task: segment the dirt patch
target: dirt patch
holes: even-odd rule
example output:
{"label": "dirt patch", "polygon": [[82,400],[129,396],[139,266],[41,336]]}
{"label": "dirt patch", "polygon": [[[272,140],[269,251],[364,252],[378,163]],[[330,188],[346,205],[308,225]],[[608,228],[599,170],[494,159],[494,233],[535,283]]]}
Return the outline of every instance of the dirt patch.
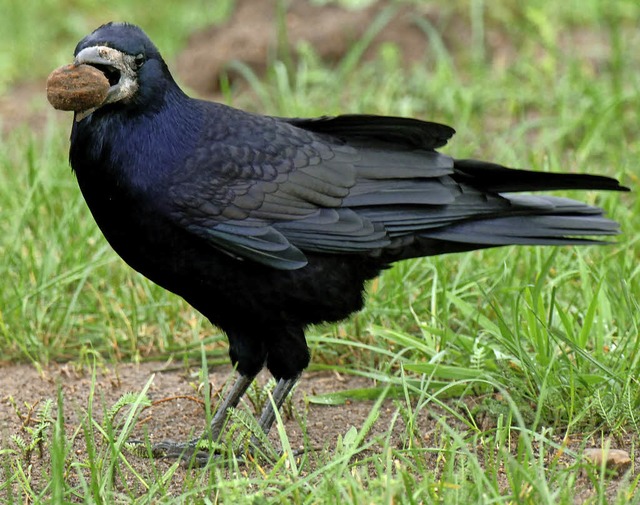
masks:
{"label": "dirt patch", "polygon": [[70,123],[72,118],[71,114],[54,110],[46,100],[46,85],[44,80],[20,83],[0,97],[0,136],[21,127],[27,127],[31,132],[42,133],[49,122],[54,118],[58,123],[66,120]]}
{"label": "dirt patch", "polygon": [[[19,449],[11,437],[17,435],[29,441],[31,432],[37,424],[38,412],[48,400],[57,403],[57,389],[61,388],[63,398],[65,431],[67,438],[78,433],[73,439],[74,454],[79,461],[86,461],[87,453],[82,427],[90,403],[92,403],[92,417],[103,426],[103,409],[109,409],[127,392],[140,392],[151,379],[147,397],[156,404],[144,410],[132,434],[133,438],[144,439],[147,435],[151,441],[170,440],[185,441],[202,432],[205,426],[204,402],[199,387],[199,370],[180,367],[169,369],[162,363],[138,364],[121,364],[100,370],[93,378],[91,372],[68,365],[50,367],[40,371],[29,365],[11,365],[0,368],[0,437],[2,449]],[[284,405],[283,416],[289,441],[294,450],[307,451],[325,459],[335,448],[339,437],[343,437],[351,427],[361,428],[372,407],[372,401],[349,401],[339,406],[326,406],[310,403],[304,399],[308,396],[371,386],[370,380],[352,376],[340,376],[334,373],[314,372],[304,374],[291,400]],[[392,401],[387,401],[367,438],[373,440],[390,436],[393,446],[402,446],[404,424],[397,419],[397,410]],[[41,479],[49,473],[49,443],[45,443],[42,457],[35,450],[30,459],[32,486],[40,490],[47,483]],[[210,370],[209,383],[213,392],[222,390],[236,376],[228,366]],[[134,469],[144,475],[149,475],[152,466],[148,460],[130,454],[129,459]],[[175,475],[171,485],[177,494],[181,491],[187,469],[181,467]],[[249,412],[255,411],[248,397],[257,395],[255,390],[244,397],[241,407]],[[426,414],[424,436],[427,441],[433,430],[425,427],[435,422]],[[275,448],[279,447],[277,430],[273,429],[270,436]],[[174,462],[159,460],[157,464],[161,470],[165,470]],[[264,372],[258,378],[257,384],[264,386],[269,376]],[[136,489],[135,478],[125,484]],[[48,441],[51,437],[51,429],[44,435]],[[68,478],[73,483],[77,478],[72,474]],[[57,407],[53,407],[52,412],[56,418]],[[89,401],[92,390],[94,399]]]}
{"label": "dirt patch", "polygon": [[[124,364],[103,368],[93,378],[91,372],[68,365],[51,367],[40,371],[30,365],[11,365],[0,368],[0,440],[2,449],[18,449],[11,436],[17,435],[28,441],[36,423],[38,410],[50,399],[53,403],[53,418],[56,413],[57,389],[62,388],[66,439],[72,439],[74,454],[78,461],[85,462],[88,456],[82,427],[91,402],[93,419],[104,427],[103,408],[110,409],[126,392],[138,393],[151,380],[147,395],[155,405],[142,411],[133,432],[133,437],[143,438],[148,435],[153,442],[167,439],[183,441],[203,431],[205,420],[198,370],[181,367],[168,368],[164,363]],[[343,437],[353,427],[360,430],[371,412],[373,401],[348,401],[342,405],[323,406],[305,401],[308,396],[373,386],[369,379],[326,372],[310,372],[304,374],[290,402],[285,405],[283,417],[289,442],[294,450],[306,451],[309,458],[307,471],[314,471],[314,459],[325,462],[335,452],[339,437]],[[413,430],[420,435],[412,441],[426,449],[423,464],[437,476],[447,449],[441,447],[442,426],[438,423],[444,418],[449,426],[465,436],[466,427],[435,404],[420,410]],[[387,439],[391,447],[404,448],[407,440],[406,428],[400,411],[404,403],[386,399],[375,423],[365,438],[372,443],[366,454],[381,454]],[[42,457],[36,451],[30,456],[30,483],[34,489],[43,489],[50,470],[49,442],[44,444]],[[220,367],[210,371],[209,379],[212,392],[219,391],[235,377],[229,367]],[[134,470],[141,475],[152,476],[153,465],[145,459],[129,454],[128,459]],[[576,482],[576,504],[594,494],[590,481],[585,475]],[[481,438],[468,437],[471,452],[476,454],[480,462],[491,455]],[[173,476],[169,489],[176,493],[181,493],[188,468],[180,467]],[[548,455],[549,464],[570,466],[576,463],[565,453],[558,451]],[[130,475],[119,475],[123,488],[144,493],[145,489]],[[566,445],[569,450],[580,451],[584,444],[584,437],[576,437]],[[613,497],[623,480],[612,480],[606,494]],[[153,463],[159,471],[166,471],[173,461],[158,460]],[[280,447],[275,428],[270,435],[274,447]],[[504,474],[498,477],[505,490],[510,486]],[[74,471],[67,476],[72,486],[78,483]],[[258,378],[258,383],[264,385],[269,376],[265,373]],[[254,410],[245,397],[243,408],[250,412]],[[51,440],[50,427],[44,439]],[[616,441],[624,447],[630,441]],[[18,457],[23,458],[24,454],[17,450]],[[98,436],[97,446],[103,445]],[[93,402],[88,401],[93,391]]]}
{"label": "dirt patch", "polygon": [[[434,29],[443,46],[455,59],[462,54],[469,56],[471,45],[479,43],[472,39],[473,28],[469,17],[435,2],[409,3],[380,0],[363,9],[351,10],[332,4],[321,6],[310,3],[306,0],[291,0],[282,19],[278,19],[277,0],[239,0],[231,18],[224,24],[207,28],[193,34],[176,61],[177,74],[182,82],[199,95],[207,97],[217,97],[221,77],[223,73],[234,83],[239,73],[229,66],[229,62],[240,62],[259,76],[263,75],[274,59],[295,61],[302,44],[309,45],[320,59],[328,64],[339,62],[358,42],[366,41],[365,47],[360,60],[365,62],[376,58],[384,44],[391,44],[396,48],[404,67],[408,69],[415,65],[429,67],[435,57],[428,31]],[[611,48],[605,33],[577,28],[559,35],[558,44],[562,51],[573,52],[578,51],[595,73],[606,65],[610,58]],[[487,15],[482,51],[485,65],[497,69],[507,69],[518,57],[518,48],[505,26],[491,21]],[[542,63],[549,49],[541,45],[539,58]]]}
{"label": "dirt patch", "polygon": [[[89,371],[66,365],[52,367],[39,371],[30,365],[11,365],[0,367],[0,391],[4,392],[0,400],[0,436],[6,441],[11,434],[20,434],[24,427],[33,423],[36,411],[47,399],[56,400],[57,388],[61,387],[65,408],[65,421],[70,433],[80,422],[81,412],[86,411],[90,391],[94,383],[95,418],[100,420],[102,405],[110,407],[127,392],[140,392],[147,382],[152,380],[146,396],[157,404],[145,410],[134,436],[144,436],[144,430],[150,431],[152,440],[183,439],[201,433],[204,428],[204,404],[198,370],[179,367],[168,368],[162,363],[120,364],[100,370],[94,379]],[[291,414],[292,410],[307,417],[310,438],[306,448],[330,446],[352,426],[359,426],[369,413],[372,403],[348,401],[340,407],[314,404],[304,400],[308,396],[371,386],[371,381],[360,377],[339,375],[326,372],[311,372],[304,374],[295,390],[292,401],[284,409],[287,431],[292,447],[303,449],[304,444],[299,424]],[[235,373],[227,366],[210,370],[209,383],[215,397],[212,401],[214,407],[218,395],[235,377]],[[265,371],[257,378],[258,390],[265,386],[269,376]],[[253,412],[251,401],[245,397],[246,407]],[[390,407],[384,411],[390,416],[395,409]],[[390,418],[380,419],[388,428]],[[274,443],[277,438],[274,431]]]}
{"label": "dirt patch", "polygon": [[407,66],[424,60],[428,46],[428,38],[418,24],[419,19],[430,19],[434,22],[439,13],[432,6],[400,5],[390,8],[393,2],[379,1],[364,9],[349,10],[336,5],[317,6],[303,0],[291,1],[284,18],[284,28],[279,24],[276,0],[241,0],[238,4],[231,18],[224,25],[211,27],[196,33],[191,37],[186,48],[177,59],[177,69],[179,77],[191,88],[201,95],[213,95],[219,91],[219,79],[222,72],[226,70],[232,82],[237,75],[232,69],[228,69],[229,62],[238,61],[249,67],[260,76],[274,57],[285,57],[285,49],[295,60],[296,50],[302,43],[309,44],[322,60],[329,63],[339,61],[373,26],[379,26],[363,55],[364,60],[374,57],[382,44],[393,43],[399,50],[403,63]]}

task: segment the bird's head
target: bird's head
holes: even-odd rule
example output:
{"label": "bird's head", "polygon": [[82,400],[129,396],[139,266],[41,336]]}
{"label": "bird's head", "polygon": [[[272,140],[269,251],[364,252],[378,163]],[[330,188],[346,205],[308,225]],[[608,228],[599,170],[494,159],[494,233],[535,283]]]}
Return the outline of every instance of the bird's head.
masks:
{"label": "bird's head", "polygon": [[115,104],[123,106],[130,110],[138,107],[145,108],[158,101],[159,94],[170,84],[175,84],[157,48],[139,27],[126,23],[109,23],[101,26],[78,43],[74,52],[76,65],[85,64],[98,68],[106,77],[110,85],[107,95],[103,102],[90,110],[79,112],[76,119],[80,120],[98,109],[110,104]]}

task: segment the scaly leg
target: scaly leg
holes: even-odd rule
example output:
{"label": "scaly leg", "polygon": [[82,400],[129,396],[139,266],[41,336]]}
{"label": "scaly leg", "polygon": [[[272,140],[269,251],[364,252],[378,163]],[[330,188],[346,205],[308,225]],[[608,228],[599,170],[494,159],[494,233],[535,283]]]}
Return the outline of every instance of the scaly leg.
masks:
{"label": "scaly leg", "polygon": [[[273,402],[271,401],[267,401],[260,416],[258,423],[265,435],[268,434],[276,418],[274,407],[279,410],[282,406],[287,397],[297,382],[299,377],[297,377],[290,379],[280,379],[277,384],[272,393]],[[253,447],[258,447],[260,443],[257,437],[254,434],[251,438],[250,445]]]}
{"label": "scaly leg", "polygon": [[[236,408],[241,398],[246,392],[256,376],[250,377],[240,374],[238,378],[224,400],[218,407],[211,422],[210,429],[210,436],[212,441],[218,441],[220,437],[222,429],[227,418],[229,408]],[[201,438],[193,440],[197,441],[209,435],[206,431]]]}
{"label": "scaly leg", "polygon": [[[227,418],[229,408],[235,408],[247,390],[254,378],[240,374],[230,391],[219,405],[214,415],[209,428],[199,437],[183,443],[167,440],[151,445],[151,455],[155,458],[180,458],[186,460],[193,458],[196,465],[204,465],[212,453],[202,446],[209,440],[215,442],[219,440],[223,426]],[[147,451],[142,441],[132,440],[127,443],[130,450],[143,457],[148,456]]]}

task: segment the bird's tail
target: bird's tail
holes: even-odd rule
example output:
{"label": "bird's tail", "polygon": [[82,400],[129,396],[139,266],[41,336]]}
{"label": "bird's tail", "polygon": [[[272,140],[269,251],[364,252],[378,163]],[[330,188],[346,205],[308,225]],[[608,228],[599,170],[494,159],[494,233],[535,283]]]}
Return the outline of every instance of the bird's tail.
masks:
{"label": "bird's tail", "polygon": [[504,245],[570,245],[603,243],[603,241],[589,237],[617,235],[619,231],[618,223],[604,217],[602,209],[565,198],[525,195],[505,196],[522,211],[515,211],[513,215],[491,217],[452,224],[446,227],[420,234],[421,237],[461,243],[482,245],[488,247]]}
{"label": "bird's tail", "polygon": [[510,203],[510,210],[501,209],[493,215],[480,213],[458,221],[452,221],[440,227],[421,230],[412,237],[401,237],[386,251],[393,260],[510,245],[581,245],[610,243],[594,237],[617,235],[620,226],[615,221],[605,218],[603,209],[570,199],[545,195],[513,194],[519,192],[565,189],[629,191],[616,180],[602,176],[559,173],[544,173],[506,168],[499,165],[473,160],[456,160],[454,166],[456,181],[493,194],[498,194]]}
{"label": "bird's tail", "polygon": [[467,159],[467,160],[454,160],[455,179],[462,183],[467,183],[479,189],[494,193],[555,190],[600,190],[629,191],[629,188],[620,185],[618,180],[608,177],[599,175],[543,172],[509,168],[496,164],[482,161]]}

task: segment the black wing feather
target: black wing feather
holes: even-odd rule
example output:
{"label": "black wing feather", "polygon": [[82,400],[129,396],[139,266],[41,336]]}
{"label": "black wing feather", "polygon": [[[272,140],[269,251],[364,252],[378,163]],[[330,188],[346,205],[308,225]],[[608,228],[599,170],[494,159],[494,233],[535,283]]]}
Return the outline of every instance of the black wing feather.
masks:
{"label": "black wing feather", "polygon": [[370,148],[375,144],[390,147],[429,150],[433,150],[444,146],[455,133],[454,129],[446,125],[409,118],[358,114],[348,114],[337,116],[326,116],[315,118],[280,118],[283,120],[301,129],[346,140],[353,144],[362,141]]}
{"label": "black wing feather", "polygon": [[[278,269],[297,269],[307,264],[305,252],[380,254],[382,250],[405,248],[404,257],[442,252],[438,242],[458,243],[450,250],[466,250],[470,243],[482,248],[506,244],[541,244],[582,243],[581,235],[608,235],[618,232],[615,223],[601,217],[601,210],[569,199],[501,193],[550,189],[602,189],[625,190],[615,180],[606,177],[570,174],[551,174],[512,169],[473,160],[456,160],[435,151],[452,136],[455,130],[443,125],[402,118],[355,115],[309,119],[281,119],[257,116],[219,105],[205,104],[209,124],[201,146],[186,166],[191,168],[176,175],[172,185],[172,216],[184,227],[234,257],[244,258]],[[236,128],[221,137],[218,124],[232,124]]]}

